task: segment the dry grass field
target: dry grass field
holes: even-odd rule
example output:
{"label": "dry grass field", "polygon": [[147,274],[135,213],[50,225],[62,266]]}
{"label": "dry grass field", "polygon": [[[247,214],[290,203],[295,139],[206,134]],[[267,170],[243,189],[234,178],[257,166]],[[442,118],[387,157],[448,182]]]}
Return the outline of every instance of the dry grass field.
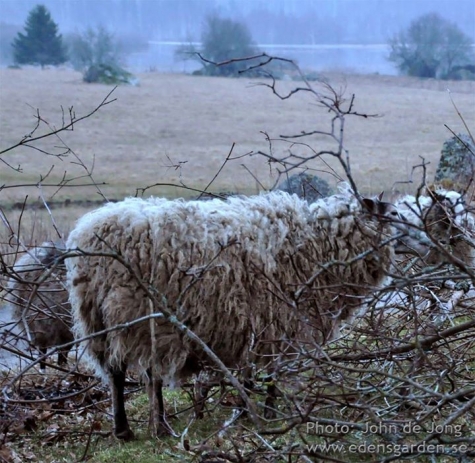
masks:
{"label": "dry grass field", "polygon": [[[342,442],[347,446],[363,442],[373,444],[435,442],[427,433],[403,432],[386,439],[386,432],[361,434],[360,423],[410,423],[459,426],[460,435],[442,431],[443,453],[398,453],[420,463],[466,461],[475,454],[473,425],[474,381],[473,291],[465,294],[465,286],[433,286],[447,277],[437,266],[437,277],[427,273],[427,289],[419,276],[412,281],[404,274],[401,280],[410,297],[404,298],[389,285],[376,293],[360,329],[355,328],[327,348],[315,371],[299,370],[298,382],[292,369],[281,377],[278,420],[266,422],[268,431],[258,434],[251,421],[233,422],[228,418],[235,397],[229,392],[209,400],[209,417],[195,422],[189,395],[191,390],[166,391],[167,412],[181,438],[151,439],[148,434],[147,399],[132,380],[127,406],[140,440],[120,445],[111,436],[110,409],[106,391],[92,376],[60,373],[41,377],[31,370],[22,376],[20,388],[14,390],[6,373],[0,379],[3,397],[11,397],[2,411],[5,432],[0,429],[0,461],[89,462],[174,462],[249,461],[232,455],[258,455],[253,461],[324,461],[302,444]],[[189,196],[194,193],[179,184],[203,190],[218,172],[210,190],[252,193],[273,186],[278,175],[257,152],[270,150],[264,132],[274,139],[307,131],[330,131],[331,115],[307,91],[282,101],[258,80],[211,78],[151,73],[140,75],[140,87],[117,87],[111,102],[67,132],[35,142],[34,148],[20,147],[7,151],[35,129],[37,113],[50,125],[40,124],[33,137],[60,127],[70,108],[78,119],[94,110],[111,90],[111,86],[84,84],[79,74],[67,69],[0,69],[0,154],[0,189],[0,260],[5,270],[25,245],[66,236],[75,219],[105,198],[120,199],[152,184],[168,184],[147,189],[144,195]],[[355,95],[354,111],[378,117],[346,117],[344,146],[348,150],[353,175],[362,194],[413,190],[422,180],[422,168],[412,169],[424,159],[427,164],[427,182],[433,180],[443,142],[452,136],[446,125],[456,133],[465,131],[451,97],[469,128],[475,133],[475,82],[446,82],[382,76],[328,74],[324,76],[336,91],[344,91],[348,102]],[[313,423],[355,423],[350,432],[314,435],[292,424],[308,405]],[[279,157],[290,151],[304,155],[334,146],[322,134],[303,139],[307,147],[280,141],[272,142],[272,155]],[[371,451],[341,457],[335,451],[325,461],[380,461],[397,458],[395,447],[384,447],[379,457]],[[307,165],[335,185],[344,176],[334,160],[326,158]],[[277,87],[286,93],[303,83],[282,80]],[[79,177],[69,185],[58,189],[60,180]],[[55,209],[34,206],[39,197]],[[6,273],[0,271],[0,290],[6,283]],[[0,306],[0,325],[9,321]],[[230,459],[212,457],[214,452],[231,455]],[[220,170],[234,143],[231,160]],[[354,354],[364,354],[362,362],[354,361]],[[25,201],[25,210],[11,205]],[[467,273],[454,282],[466,283]],[[92,171],[93,186],[85,168]],[[315,82],[315,91],[324,89]],[[368,353],[375,352],[374,363]]]}
{"label": "dry grass field", "polygon": [[[261,156],[241,156],[269,148],[262,131],[273,137],[315,130],[330,130],[330,115],[318,105],[310,93],[302,93],[282,102],[267,88],[257,85],[260,80],[213,78],[148,73],[140,76],[140,87],[118,87],[112,95],[115,101],[75,127],[73,132],[63,133],[60,137],[88,167],[94,162],[94,180],[108,183],[102,190],[107,197],[119,198],[135,194],[136,188],[158,183],[184,183],[190,187],[204,188],[219,168],[235,142],[233,158],[213,183],[213,190],[256,191],[258,186],[243,164],[266,186],[270,186],[275,178]],[[344,89],[347,97],[356,96],[355,110],[361,113],[378,114],[376,118],[348,117],[346,121],[345,138],[353,173],[362,192],[371,193],[384,189],[390,190],[395,182],[408,180],[413,165],[420,164],[422,156],[428,163],[428,180],[432,180],[444,140],[451,136],[444,123],[457,132],[463,131],[463,125],[450,100],[448,89],[469,127],[475,127],[475,82],[447,82],[383,76],[338,75],[328,74],[326,78],[336,90]],[[102,85],[84,84],[79,73],[63,69],[1,69],[0,74],[0,118],[1,150],[11,146],[34,129],[36,109],[52,126],[59,127],[62,121],[61,108],[73,107],[78,118],[97,106],[112,88]],[[35,183],[54,166],[47,183],[61,178],[65,171],[70,175],[84,173],[71,153],[60,160],[31,149],[19,148],[2,156],[9,164],[22,166],[22,174],[1,165],[1,184],[6,186]],[[96,189],[88,188],[63,189],[56,197],[97,199]],[[3,189],[1,201],[20,200],[26,195],[37,196],[36,188]],[[185,193],[179,188],[155,187],[148,192],[155,195],[181,196]],[[329,145],[321,135],[301,139],[317,150]],[[51,138],[38,146],[59,153],[60,140]],[[275,143],[274,149],[278,156],[290,148],[288,143]],[[277,83],[284,92],[302,83],[288,81]],[[55,191],[44,189],[46,199]],[[325,168],[321,162],[310,167]],[[44,133],[45,127],[40,127],[37,133]],[[420,169],[414,180],[420,180]]]}
{"label": "dry grass field", "polygon": [[[76,200],[83,202],[55,209],[52,215],[42,207],[32,210],[27,206],[20,219],[20,210],[9,211],[7,219],[25,243],[36,243],[67,234],[75,220],[104,197],[114,200],[137,194],[137,189],[160,183],[168,185],[150,188],[144,193],[171,197],[189,196],[194,193],[179,186],[203,189],[220,171],[209,190],[254,193],[274,185],[277,178],[275,167],[270,168],[263,156],[253,153],[270,150],[263,131],[273,138],[318,130],[330,131],[331,115],[316,103],[316,97],[308,92],[300,92],[286,100],[279,99],[258,79],[226,79],[152,73],[139,75],[140,86],[119,86],[110,97],[115,100],[58,137],[48,137],[33,144],[36,149],[20,147],[0,155],[0,194],[3,209],[19,202],[35,203],[40,197],[46,202]],[[412,186],[396,183],[410,180],[413,166],[421,163],[423,157],[427,163],[427,180],[432,181],[443,142],[452,135],[444,124],[456,132],[464,131],[463,124],[454,107],[447,88],[469,127],[475,127],[475,82],[449,82],[377,75],[365,76],[328,73],[323,76],[337,92],[344,92],[347,102],[355,95],[354,111],[378,116],[369,118],[348,116],[345,121],[345,145],[350,157],[353,175],[361,192],[368,194],[414,189],[422,177],[422,169],[415,169]],[[35,129],[38,113],[50,126],[41,123],[33,135],[41,135],[67,121],[70,107],[78,119],[95,109],[113,88],[104,85],[83,83],[80,74],[68,69],[46,69],[0,69],[0,152],[14,145]],[[320,134],[296,140],[308,144],[307,148],[280,141],[272,143],[273,154],[279,158],[290,151],[307,156],[324,148],[336,149],[336,145]],[[322,160],[310,162],[308,166],[334,184],[345,176],[329,156],[323,159],[336,169],[332,173]],[[91,186],[91,179],[82,177],[61,190],[54,186],[64,177],[68,179],[86,174],[85,167],[93,172],[93,179],[100,187]],[[304,84],[288,80],[277,82],[277,89],[284,93]],[[10,241],[7,226],[0,230],[1,243]],[[231,160],[219,171],[234,144]],[[58,158],[49,154],[66,152],[65,145],[71,152]],[[311,83],[316,91],[325,91],[320,83]],[[19,173],[6,165],[22,167]]]}

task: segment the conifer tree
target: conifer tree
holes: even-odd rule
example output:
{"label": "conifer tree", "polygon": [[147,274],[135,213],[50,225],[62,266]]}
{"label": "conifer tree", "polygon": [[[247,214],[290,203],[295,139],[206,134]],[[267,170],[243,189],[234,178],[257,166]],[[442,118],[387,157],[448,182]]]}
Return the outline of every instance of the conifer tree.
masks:
{"label": "conifer tree", "polygon": [[58,26],[52,19],[50,13],[44,5],[36,5],[29,13],[26,23],[24,33],[19,32],[12,45],[14,50],[14,60],[16,64],[38,64],[44,66],[49,64],[54,65],[58,65],[64,63],[67,59],[66,49],[63,44],[61,34],[58,34]]}

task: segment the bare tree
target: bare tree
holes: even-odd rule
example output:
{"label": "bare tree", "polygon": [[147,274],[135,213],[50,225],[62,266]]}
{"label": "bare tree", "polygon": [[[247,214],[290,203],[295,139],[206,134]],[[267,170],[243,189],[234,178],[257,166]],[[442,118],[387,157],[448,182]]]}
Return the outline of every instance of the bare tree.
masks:
{"label": "bare tree", "polygon": [[[115,248],[99,256],[106,262],[124,267],[150,300],[150,316],[112,327],[108,331],[129,329],[136,324],[164,318],[184,335],[189,335],[210,359],[224,380],[218,388],[210,387],[213,401],[205,401],[204,419],[212,415],[218,424],[197,436],[195,416],[188,410],[178,410],[176,416],[182,419],[181,448],[188,458],[205,463],[218,462],[263,462],[360,461],[387,462],[407,458],[419,461],[471,461],[475,455],[474,421],[475,309],[473,283],[473,261],[459,258],[451,249],[455,240],[463,240],[469,250],[473,250],[473,230],[456,221],[451,206],[443,202],[434,206],[435,213],[419,214],[420,223],[413,225],[414,236],[425,236],[441,258],[429,263],[422,257],[400,256],[388,274],[387,282],[360,302],[364,309],[355,321],[342,329],[341,336],[326,344],[313,339],[286,338],[287,348],[271,369],[249,365],[251,372],[232,372],[225,368],[201,340],[188,333],[188,325],[176,316],[176,308],[167,305],[157,288],[135,271],[133,265]],[[327,81],[308,82],[296,66],[302,83],[288,92],[282,91],[278,80],[268,73],[268,79],[258,83],[283,100],[300,93],[309,97],[318,110],[328,113],[328,127],[304,127],[300,133],[290,133],[274,138],[265,133],[268,149],[247,154],[264,157],[277,177],[276,183],[310,166],[317,159],[327,163],[329,176],[348,182],[355,195],[362,200],[352,174],[351,157],[346,145],[345,124],[350,117],[377,117],[356,111],[356,95],[346,96],[343,89],[336,89]],[[8,418],[6,430],[13,426],[15,416],[30,413],[39,402],[27,395],[33,388],[26,375],[33,365],[31,361],[23,370],[3,382],[4,415]],[[8,233],[2,240],[2,274],[11,276],[13,259],[22,246],[17,230],[22,218],[14,221],[2,210],[2,219]],[[77,409],[95,410],[81,448],[82,457],[86,458],[93,436],[109,436],[97,424],[107,413],[85,400]],[[98,394],[96,402],[107,398],[89,378],[87,383],[67,392],[66,397],[76,394]],[[236,389],[244,399],[254,421],[239,418],[225,405],[243,406],[233,395]],[[212,267],[212,258],[181,290],[180,300],[185,302],[188,292]],[[267,64],[281,59],[261,53],[243,70],[259,68],[264,74]],[[426,184],[424,162],[415,204],[424,200]],[[343,270],[364,261],[366,254],[353,262],[343,261],[331,262]],[[72,111],[60,130],[67,130],[80,120]],[[33,134],[17,143],[33,148],[39,137]],[[84,166],[86,179],[91,188],[98,188],[90,169]],[[2,162],[13,170],[21,168],[4,158],[11,147],[0,152]],[[445,227],[448,243],[442,242],[433,230]],[[336,286],[322,289],[345,295],[345,287]],[[328,141],[324,149],[316,148],[315,137]],[[245,163],[246,158],[233,159],[231,150],[225,161]],[[71,180],[66,177],[57,187],[65,188]],[[274,418],[264,414],[269,407],[273,408]],[[296,274],[300,271],[298,262],[291,261]],[[53,129],[43,136],[60,136]],[[68,148],[55,155],[71,154]],[[466,205],[465,213],[470,216],[470,205]],[[208,65],[226,65],[230,62],[214,63]],[[49,402],[45,393],[41,403]],[[69,258],[74,254],[65,253],[63,259]],[[329,271],[325,266],[315,272]],[[296,287],[302,286],[296,275]],[[274,401],[267,401],[269,391]],[[318,290],[314,302],[318,306]],[[283,346],[280,338],[275,346]]]}
{"label": "bare tree", "polygon": [[[2,445],[13,430],[27,429],[39,419],[40,408],[46,404],[51,404],[52,410],[60,410],[62,401],[74,398],[92,389],[97,382],[89,373],[78,372],[76,363],[67,365],[65,356],[74,344],[68,327],[71,323],[71,315],[67,303],[68,294],[64,289],[64,265],[60,259],[61,251],[54,246],[38,247],[42,241],[62,241],[67,235],[67,230],[53,212],[54,201],[50,201],[61,189],[83,187],[96,189],[102,196],[101,186],[94,178],[94,164],[88,166],[64,140],[63,135],[76,129],[76,125],[93,116],[105,106],[113,102],[111,90],[96,107],[86,114],[78,116],[73,107],[66,109],[60,107],[61,123],[59,127],[54,126],[43,117],[39,108],[35,111],[32,130],[13,145],[0,149],[0,162],[3,166],[2,173],[9,170],[11,174],[0,187],[0,192],[9,192],[22,199],[12,205],[3,200],[0,209],[0,367],[2,371],[2,415],[0,429],[3,437]],[[72,175],[66,171],[57,181],[52,177],[53,165],[37,173],[38,179],[33,183],[24,183],[21,178],[23,166],[14,162],[16,153],[21,149],[31,150],[45,159],[67,159],[84,172]],[[37,376],[24,373],[39,365],[48,366],[48,374],[40,391],[35,392]],[[32,199],[24,192],[26,188],[37,190],[39,201]],[[64,380],[72,373],[82,380],[74,385]],[[21,382],[21,386],[8,386],[14,376]],[[1,456],[2,461],[13,457],[7,449]],[[50,359],[56,352],[59,356],[59,366]],[[49,145],[42,142],[53,138],[56,143]],[[50,198],[44,191],[49,188],[53,190]],[[34,217],[41,212],[45,218],[38,220]],[[48,346],[53,348],[46,353]],[[67,342],[68,346],[59,346]]]}

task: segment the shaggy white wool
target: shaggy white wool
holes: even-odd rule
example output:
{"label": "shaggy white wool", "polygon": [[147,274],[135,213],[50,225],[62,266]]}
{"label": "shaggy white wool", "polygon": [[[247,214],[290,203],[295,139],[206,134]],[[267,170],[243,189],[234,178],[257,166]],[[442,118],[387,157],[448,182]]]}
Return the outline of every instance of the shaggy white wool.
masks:
{"label": "shaggy white wool", "polygon": [[[83,255],[67,259],[68,283],[77,336],[82,337],[149,315],[152,305],[137,279],[145,283],[177,318],[193,331],[232,369],[245,365],[251,355],[262,363],[277,355],[287,340],[326,342],[337,334],[341,324],[350,321],[367,296],[384,282],[394,254],[392,245],[379,246],[396,232],[391,225],[368,214],[350,193],[344,191],[338,195],[320,200],[310,205],[296,196],[281,192],[252,197],[231,197],[226,200],[196,201],[130,198],[118,203],[111,203],[82,217],[69,236],[67,248],[83,251]],[[157,320],[154,325],[155,338],[152,344],[150,322],[145,322],[125,330],[111,332],[88,342],[89,352],[100,373],[109,366],[126,363],[144,370],[151,367],[165,381],[174,381],[200,369],[207,356],[167,320]],[[116,253],[126,261],[133,274],[120,261],[101,254]],[[160,312],[160,307],[153,307],[154,312]]]}

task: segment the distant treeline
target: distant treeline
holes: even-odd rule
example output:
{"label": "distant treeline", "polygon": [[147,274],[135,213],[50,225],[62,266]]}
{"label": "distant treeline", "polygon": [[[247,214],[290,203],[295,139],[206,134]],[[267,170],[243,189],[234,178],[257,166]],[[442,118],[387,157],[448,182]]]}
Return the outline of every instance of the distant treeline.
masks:
{"label": "distant treeline", "polygon": [[176,41],[199,40],[204,18],[214,12],[246,23],[255,41],[261,43],[311,44],[316,43],[385,43],[389,36],[405,27],[416,17],[429,12],[436,12],[448,20],[456,22],[459,28],[475,40],[473,0],[424,0],[412,1],[390,0],[175,0],[103,0],[99,1],[81,0],[0,0],[0,26],[23,24],[28,13],[36,4],[41,3],[48,8],[62,33],[72,32],[100,24],[119,35],[138,36],[152,40],[172,40]]}

